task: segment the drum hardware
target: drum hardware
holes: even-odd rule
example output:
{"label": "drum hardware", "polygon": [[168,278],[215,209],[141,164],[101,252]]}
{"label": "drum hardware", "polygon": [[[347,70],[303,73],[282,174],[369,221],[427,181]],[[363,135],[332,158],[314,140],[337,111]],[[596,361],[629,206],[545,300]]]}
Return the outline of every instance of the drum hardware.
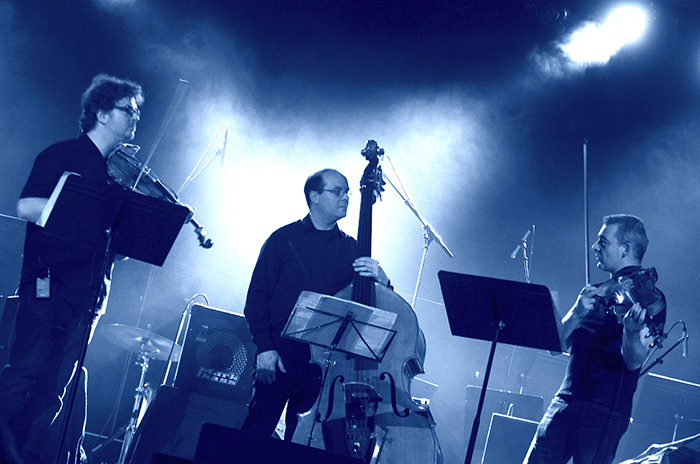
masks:
{"label": "drum hardware", "polygon": [[136,365],[141,368],[139,383],[135,391],[134,403],[128,423],[124,426],[102,446],[115,440],[119,435],[124,434],[120,455],[116,464],[125,464],[128,451],[136,431],[153,395],[153,388],[145,380],[151,359],[166,361],[171,360],[178,361],[181,353],[181,347],[168,338],[161,336],[150,331],[150,325],[145,329],[118,324],[110,324],[101,329],[102,334],[111,342],[127,350],[138,354]]}

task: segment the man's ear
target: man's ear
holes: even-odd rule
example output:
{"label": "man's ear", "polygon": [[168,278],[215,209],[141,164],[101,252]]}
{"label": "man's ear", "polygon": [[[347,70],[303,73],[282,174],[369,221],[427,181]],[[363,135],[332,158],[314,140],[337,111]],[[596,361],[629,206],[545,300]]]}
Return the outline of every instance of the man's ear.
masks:
{"label": "man's ear", "polygon": [[627,257],[629,255],[633,252],[632,247],[630,243],[625,243],[620,245],[618,245],[622,248],[621,257],[623,258]]}
{"label": "man's ear", "polygon": [[109,117],[109,113],[101,110],[96,111],[96,116],[97,122],[104,125]]}
{"label": "man's ear", "polygon": [[311,190],[309,193],[309,195],[310,203],[315,204],[317,204],[318,200],[319,192],[315,191],[316,190]]}

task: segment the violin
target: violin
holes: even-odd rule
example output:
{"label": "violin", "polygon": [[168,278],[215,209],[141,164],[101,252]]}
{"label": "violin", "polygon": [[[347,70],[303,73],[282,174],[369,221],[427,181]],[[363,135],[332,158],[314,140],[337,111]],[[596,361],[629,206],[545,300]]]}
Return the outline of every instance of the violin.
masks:
{"label": "violin", "polygon": [[634,304],[638,303],[646,310],[645,323],[657,341],[663,336],[663,324],[653,320],[666,306],[665,296],[656,288],[655,284],[658,279],[657,271],[653,268],[640,269],[638,273],[628,276],[622,276],[603,282],[596,287],[596,295],[601,298],[608,314],[615,315],[620,324],[624,316]]}
{"label": "violin", "polygon": [[201,247],[208,249],[213,246],[212,240],[206,237],[206,231],[194,218],[194,209],[188,205],[180,202],[175,192],[158,178],[153,171],[135,156],[141,147],[133,144],[121,143],[107,157],[108,174],[116,183],[124,188],[155,198],[186,207],[190,210],[187,221],[193,226]]}

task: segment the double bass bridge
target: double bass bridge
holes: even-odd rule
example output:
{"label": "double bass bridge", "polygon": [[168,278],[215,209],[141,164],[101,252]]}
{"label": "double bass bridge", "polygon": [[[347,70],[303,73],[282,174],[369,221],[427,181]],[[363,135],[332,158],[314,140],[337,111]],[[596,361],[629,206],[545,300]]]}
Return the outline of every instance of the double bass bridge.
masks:
{"label": "double bass bridge", "polygon": [[348,452],[352,455],[366,460],[371,455],[374,448],[375,435],[375,416],[378,404],[382,399],[372,385],[362,382],[349,382],[344,385],[345,401],[345,440]]}

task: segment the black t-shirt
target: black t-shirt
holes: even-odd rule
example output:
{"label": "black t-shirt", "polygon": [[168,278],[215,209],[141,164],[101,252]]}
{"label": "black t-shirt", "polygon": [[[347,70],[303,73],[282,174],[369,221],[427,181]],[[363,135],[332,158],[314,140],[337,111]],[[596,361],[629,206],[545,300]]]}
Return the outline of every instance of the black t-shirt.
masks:
{"label": "black t-shirt", "polygon": [[[594,308],[582,320],[580,324],[572,333],[571,354],[564,380],[558,392],[559,396],[598,402],[626,415],[631,415],[633,396],[637,386],[639,370],[629,370],[625,365],[621,352],[623,328],[614,314],[608,312],[604,299],[598,298]],[[641,305],[646,307],[658,298],[663,298],[664,308],[653,319],[654,325],[662,329],[666,318],[665,299],[660,291],[651,284],[651,289],[641,291]],[[638,265],[621,269],[613,278],[634,275],[642,269]]]}
{"label": "black t-shirt", "polygon": [[[33,223],[27,223],[20,291],[33,291],[37,275],[48,267],[50,271],[52,290],[57,292],[56,298],[51,298],[58,302],[59,298],[74,308],[89,309],[94,303],[94,292],[99,290],[104,277],[108,277],[111,266],[107,266],[106,276],[102,276],[102,271],[105,249],[98,250],[45,233],[44,229]],[[98,185],[107,186],[110,181],[105,158],[87,135],[83,134],[76,139],[56,143],[43,151],[37,156],[27,181],[19,198],[39,197],[49,198],[63,172],[74,172]]]}
{"label": "black t-shirt", "polygon": [[[304,219],[285,226],[274,232],[267,240],[263,246],[252,276],[248,292],[244,311],[250,329],[260,352],[275,349],[284,357],[295,355],[291,353],[283,353],[284,349],[280,350],[280,341],[279,337],[300,293],[305,290],[331,295],[335,294],[351,283],[354,275],[352,263],[356,257],[357,247],[355,239],[345,234],[336,226],[331,230],[325,231],[316,229],[308,215]],[[308,352],[307,348],[296,353]],[[301,358],[293,361],[304,362]]]}

